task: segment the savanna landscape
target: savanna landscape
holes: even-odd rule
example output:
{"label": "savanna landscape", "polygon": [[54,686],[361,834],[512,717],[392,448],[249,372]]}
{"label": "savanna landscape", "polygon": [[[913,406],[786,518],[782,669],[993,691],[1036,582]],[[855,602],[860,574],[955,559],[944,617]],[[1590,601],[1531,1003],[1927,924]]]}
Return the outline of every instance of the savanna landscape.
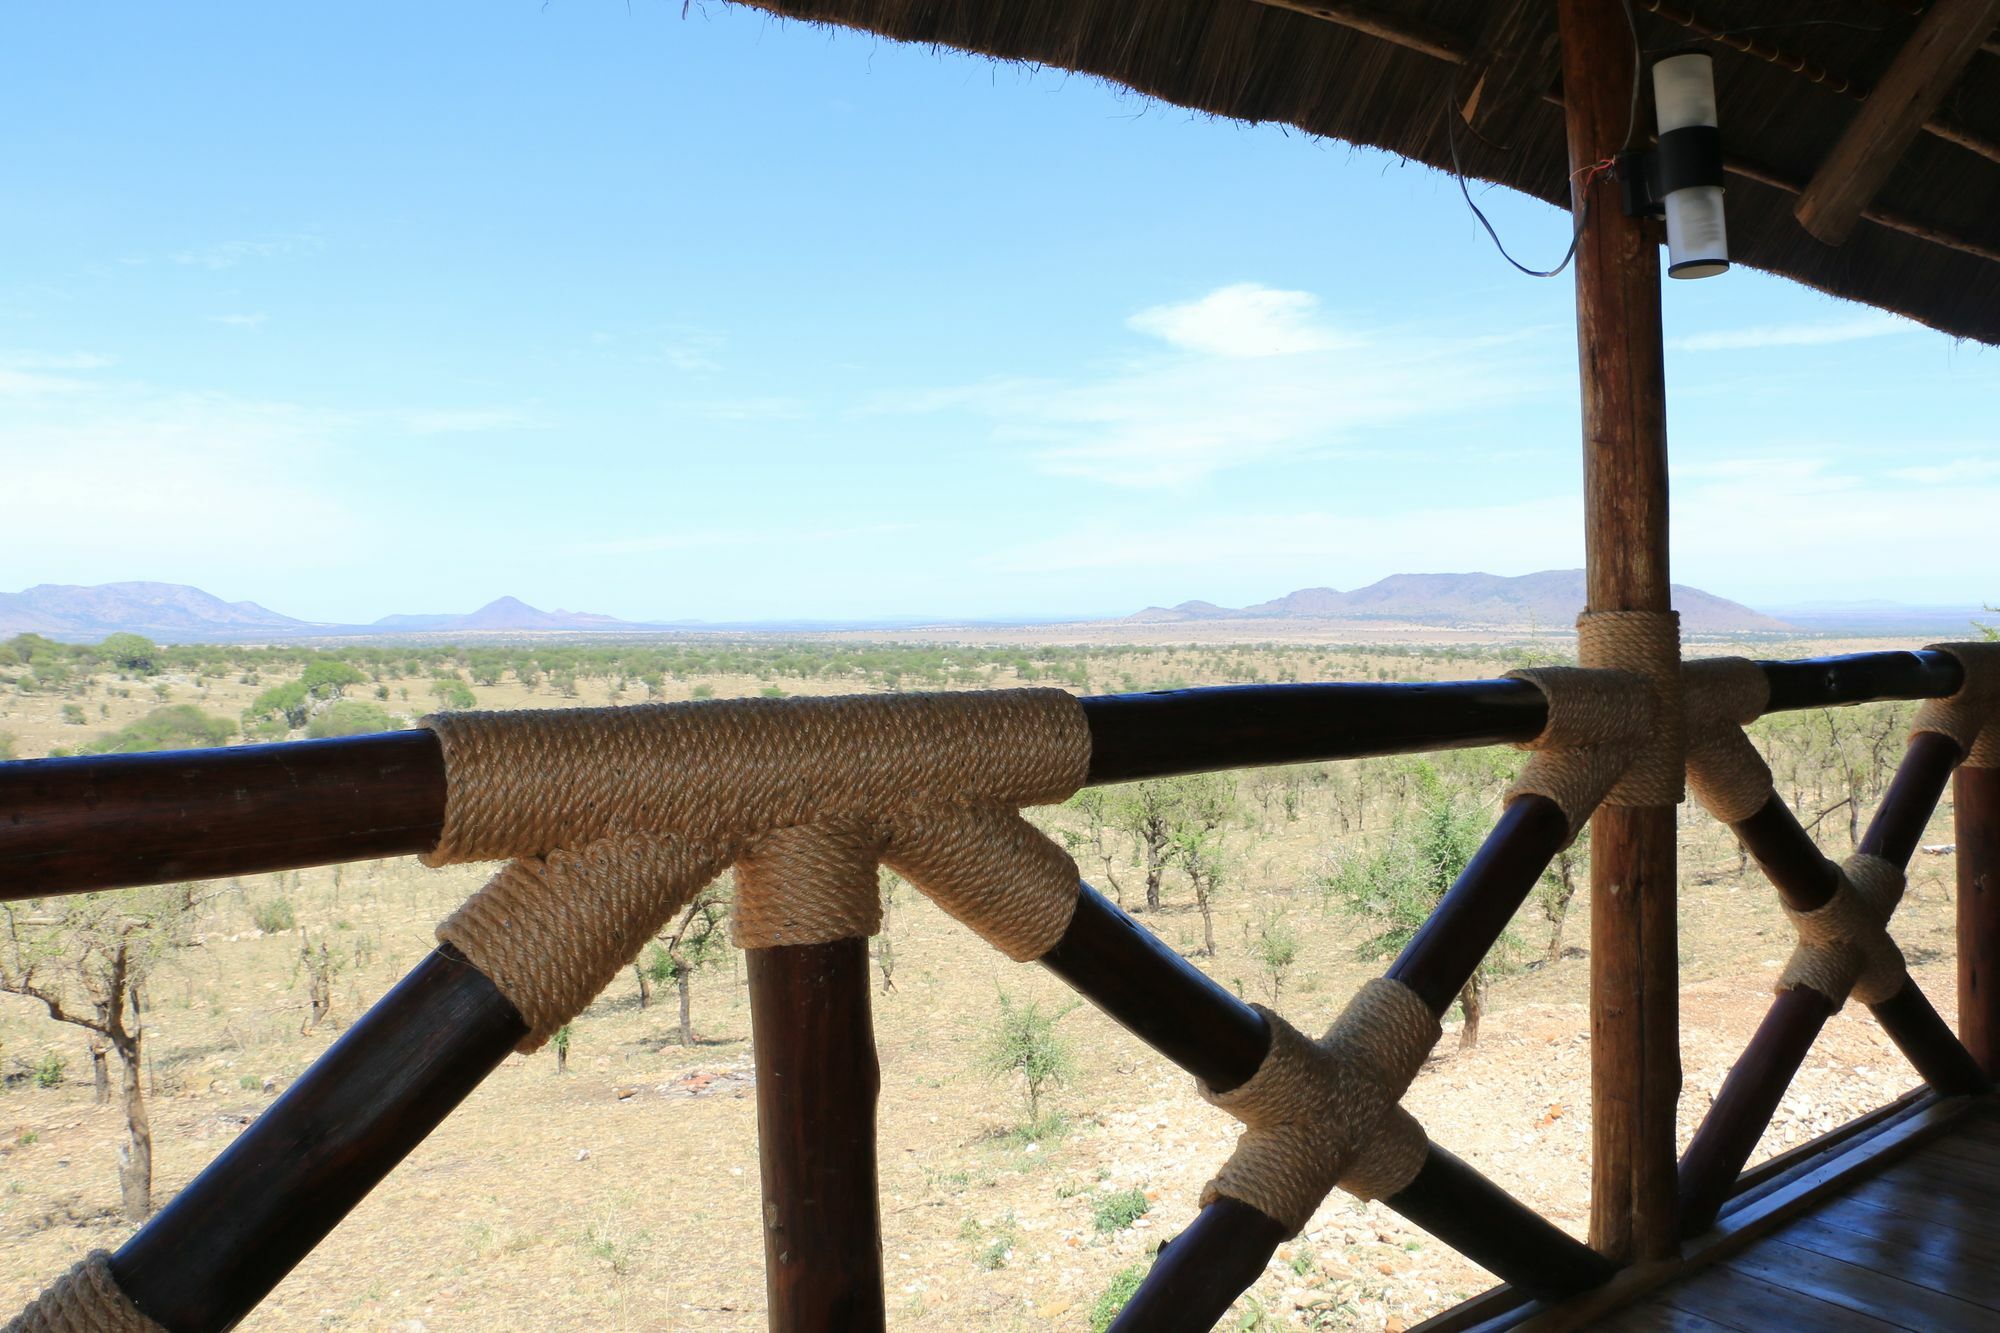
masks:
{"label": "savanna landscape", "polygon": [[[728,942],[726,876],[545,1051],[508,1061],[245,1322],[255,1329],[471,1329],[503,1326],[761,1328],[764,1307],[753,1081],[741,955]],[[481,882],[481,867],[433,870],[402,859],[7,905],[0,951],[0,1301],[22,1302],[86,1250],[113,1245],[185,1183],[431,946],[434,924]],[[1195,1203],[1237,1130],[1184,1076],[1035,967],[1010,964],[887,873],[884,929],[872,945],[881,1071],[881,1191],[890,1322],[905,1328],[1100,1329]],[[1564,639],[1489,636],[1482,642],[1063,643],[1046,631],[971,639],[685,636],[610,642],[524,636],[467,642],[164,646],[130,633],[79,646],[25,634],[0,644],[0,755],[19,758],[232,744],[404,728],[429,711],[1047,684],[1087,693],[1274,681],[1475,679],[1563,656]],[[1032,816],[1071,849],[1085,877],[1220,983],[1317,1031],[1395,953],[1481,838],[1522,755],[1504,748],[1264,769],[1092,789]],[[1407,1101],[1434,1138],[1574,1234],[1585,1229],[1590,1106],[1585,1004],[1590,905],[1586,841],[1553,866],[1458,1009]],[[1769,890],[1725,828],[1681,807],[1682,1143],[1763,1011],[1792,935]],[[1337,1194],[1232,1311],[1227,1328],[1398,1329],[1488,1285],[1489,1277],[1391,1212]],[[1801,819],[1829,854],[1845,855],[1894,770],[1913,706],[1887,704],[1778,716],[1751,729]],[[1917,1081],[1875,1025],[1852,1005],[1831,1022],[1756,1152],[1763,1159],[1889,1100]],[[1939,1010],[1954,1011],[1949,796],[1917,856],[1895,934]],[[1877,645],[1762,640],[1738,650],[1777,657]]]}

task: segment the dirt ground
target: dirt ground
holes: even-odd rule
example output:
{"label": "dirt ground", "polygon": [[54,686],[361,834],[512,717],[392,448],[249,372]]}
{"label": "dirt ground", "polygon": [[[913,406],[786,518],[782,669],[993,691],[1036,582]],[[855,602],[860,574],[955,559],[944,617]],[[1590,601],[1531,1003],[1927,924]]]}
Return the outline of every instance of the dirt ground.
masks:
{"label": "dirt ground", "polygon": [[[694,1048],[679,1047],[671,986],[644,1010],[628,974],[579,1020],[566,1074],[548,1053],[511,1058],[243,1324],[247,1329],[762,1328],[763,1294],[753,1089],[741,965],[735,955],[696,978]],[[1236,1123],[1199,1100],[1192,1081],[1084,1004],[1060,1020],[1078,1055],[1079,1075],[1052,1098],[1067,1128],[1029,1139],[1015,1090],[981,1071],[979,1054],[1001,994],[1066,1006],[1069,992],[1037,968],[1010,964],[905,889],[888,912],[896,988],[874,996],[881,1079],[881,1190],[890,1322],[904,1328],[1082,1329],[1112,1276],[1147,1257],[1193,1215],[1201,1185],[1229,1151]],[[433,924],[479,882],[478,867],[432,871],[398,860],[223,884],[199,937],[153,984],[147,1036],[160,1201],[184,1184],[426,949]],[[1517,970],[1495,983],[1480,1045],[1461,1053],[1451,1028],[1407,1100],[1434,1138],[1575,1234],[1585,1229],[1590,1106],[1586,1013],[1588,900],[1573,913],[1560,960]],[[114,1157],[123,1129],[116,1107],[94,1104],[81,1035],[11,996],[0,1002],[0,1306],[23,1301],[83,1252],[122,1240]],[[1734,843],[1705,816],[1683,809],[1682,940],[1683,1143],[1764,1010],[1790,935],[1766,885],[1738,873]],[[1488,1285],[1489,1276],[1385,1209],[1336,1195],[1241,1303],[1230,1327],[1398,1329]],[[1364,927],[1323,907],[1307,885],[1337,826],[1309,801],[1298,819],[1229,834],[1243,870],[1218,907],[1218,956],[1195,961],[1224,984],[1262,1000],[1268,982],[1247,948],[1252,922],[1284,910],[1305,939],[1281,1006],[1299,1027],[1317,1030],[1382,962],[1355,956]],[[1917,1080],[1863,1011],[1851,1006],[1831,1022],[1757,1152],[1761,1159],[1906,1092]],[[1896,933],[1934,1005],[1954,1013],[1951,855],[1919,855]],[[298,933],[257,931],[253,909],[278,895],[295,905],[300,926],[344,958],[331,1019],[306,1036]],[[77,736],[52,698],[5,696],[0,721],[27,757]],[[1200,920],[1179,891],[1146,923],[1184,951],[1200,942]],[[130,697],[91,695],[89,733],[112,728],[161,702],[143,685]],[[233,716],[254,688],[165,681],[167,696]],[[1131,1226],[1100,1232],[1092,1204],[1127,1189],[1143,1191],[1150,1209]],[[52,1088],[24,1076],[51,1050],[67,1057],[69,1077]],[[478,692],[483,706],[520,706],[528,694],[508,685]],[[1516,928],[1535,954],[1547,926],[1525,916]],[[1924,842],[1950,842],[1948,797]],[[715,693],[755,693],[757,681],[714,680]],[[1820,830],[1837,856],[1847,849],[1830,822]]]}

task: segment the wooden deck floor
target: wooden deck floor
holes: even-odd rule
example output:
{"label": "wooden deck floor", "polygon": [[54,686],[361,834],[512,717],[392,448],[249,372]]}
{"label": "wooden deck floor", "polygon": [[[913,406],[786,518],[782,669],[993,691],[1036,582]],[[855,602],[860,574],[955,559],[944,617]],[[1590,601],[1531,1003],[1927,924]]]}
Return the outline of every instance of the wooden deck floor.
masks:
{"label": "wooden deck floor", "polygon": [[1603,1319],[1598,1328],[1639,1331],[1659,1330],[1818,1333],[1876,1330],[1917,1330],[1923,1333],[1993,1333],[2000,1328],[2000,1120],[1970,1115],[1941,1137],[1800,1216],[1746,1249]]}

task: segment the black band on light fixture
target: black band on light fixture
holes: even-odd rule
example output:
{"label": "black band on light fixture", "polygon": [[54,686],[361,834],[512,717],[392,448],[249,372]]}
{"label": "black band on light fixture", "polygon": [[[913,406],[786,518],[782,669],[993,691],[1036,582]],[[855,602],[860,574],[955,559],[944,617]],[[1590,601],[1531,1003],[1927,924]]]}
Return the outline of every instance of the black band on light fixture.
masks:
{"label": "black band on light fixture", "polygon": [[1624,211],[1628,216],[1661,216],[1666,220],[1670,276],[1682,279],[1715,275],[1729,268],[1726,225],[1723,209],[1723,159],[1717,119],[1711,56],[1701,51],[1675,53],[1653,64],[1653,78],[1659,133],[1654,149],[1618,154],[1617,169]]}

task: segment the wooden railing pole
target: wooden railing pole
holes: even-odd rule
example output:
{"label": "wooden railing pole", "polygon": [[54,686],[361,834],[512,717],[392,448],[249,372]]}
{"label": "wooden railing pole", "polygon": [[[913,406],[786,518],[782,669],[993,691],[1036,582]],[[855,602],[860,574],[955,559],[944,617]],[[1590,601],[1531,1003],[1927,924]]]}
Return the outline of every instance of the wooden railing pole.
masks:
{"label": "wooden railing pole", "polygon": [[1954,785],[1957,892],[1957,927],[1959,1030],[1961,1040],[1989,1077],[2000,1080],[2000,768],[1961,767],[1955,772]]}
{"label": "wooden railing pole", "polygon": [[776,1333],[883,1329],[885,1321],[877,1177],[876,1112],[880,1081],[871,1020],[871,982],[866,939],[854,938],[825,943],[747,950],[746,965],[751,1008],[763,1201],[768,1326]]}
{"label": "wooden railing pole", "polygon": [[111,1265],[123,1289],[147,1316],[175,1333],[208,1333],[233,1327],[505,1058],[528,1030],[516,1010],[485,975],[447,947],[434,951],[377,1002],[206,1168],[116,1252]]}
{"label": "wooden railing pole", "polygon": [[1689,1236],[1706,1230],[1715,1220],[1787,1090],[1834,1009],[1824,996],[1809,988],[1796,988],[1778,993],[1755,1034],[1729,1072],[1679,1164],[1677,1175],[1681,1230]]}
{"label": "wooden railing pole", "polygon": [[[1129,918],[1086,887],[1069,934],[1043,961],[1163,1052],[1186,1051],[1184,1065],[1222,1092],[1253,1075],[1270,1041],[1260,1018],[1255,1038],[1248,1023],[1204,1010],[1249,1009],[1201,974],[1176,975],[1186,964],[1153,957],[1106,923]],[[1546,797],[1527,795],[1510,802],[1488,837],[1387,974],[1412,989],[1438,1015],[1448,1009],[1569,834],[1562,810]],[[1548,1295],[1578,1291],[1608,1280],[1616,1266],[1548,1223],[1453,1155],[1433,1144],[1415,1179],[1383,1203],[1518,1287]],[[1113,1329],[1128,1333],[1209,1328],[1261,1272],[1285,1234],[1282,1225],[1247,1205],[1225,1197],[1209,1205],[1165,1250]],[[1129,986],[1115,974],[1136,963],[1157,992],[1180,992],[1164,1010],[1198,1022],[1224,1042],[1197,1045],[1174,1040],[1174,1027],[1142,1014],[1139,1022],[1124,1012]]]}
{"label": "wooden railing pole", "polygon": [[[1882,801],[1856,849],[1906,869],[1963,754],[1955,740],[1939,733],[1924,731],[1915,733]],[[1985,1073],[1910,977],[1899,991],[1887,1000],[1869,1007],[1873,1016],[1929,1085],[1945,1096],[1984,1090]]]}
{"label": "wooden railing pole", "polygon": [[[0,761],[0,900],[265,872],[428,851],[439,837],[445,798],[444,760],[434,733],[417,730],[368,736],[150,754]],[[1091,784],[1266,764],[1309,762],[1522,741],[1543,730],[1545,697],[1526,680],[1378,684],[1350,682],[1207,688],[1081,699],[1092,733]],[[1963,675],[1955,658],[1938,651],[1898,651],[1760,664],[1772,684],[1771,712],[1885,699],[1940,698],[1956,692]]]}
{"label": "wooden railing pole", "polygon": [[[1673,806],[1602,808],[1592,821],[1592,1044],[1593,1168],[1591,1236],[1594,1247],[1617,1260],[1661,1258],[1676,1249],[1675,1112],[1679,1086],[1675,811]],[[1616,181],[1585,174],[1573,200],[1579,225],[1574,263],[1583,426],[1587,610],[1665,612],[1669,610],[1667,442],[1657,239],[1643,221],[1624,215]],[[1569,167],[1579,173],[1628,147],[1639,56],[1627,9],[1612,0],[1558,0]]]}

